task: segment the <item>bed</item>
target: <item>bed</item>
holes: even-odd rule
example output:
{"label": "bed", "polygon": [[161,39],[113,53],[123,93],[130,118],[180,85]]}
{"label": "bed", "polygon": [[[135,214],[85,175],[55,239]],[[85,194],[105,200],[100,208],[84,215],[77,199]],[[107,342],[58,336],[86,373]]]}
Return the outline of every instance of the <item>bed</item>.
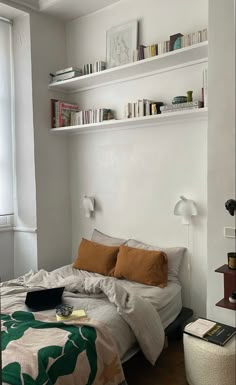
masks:
{"label": "bed", "polygon": [[[121,363],[123,363],[141,349],[147,359],[154,365],[163,348],[164,342],[164,330],[178,315],[182,309],[181,296],[181,287],[178,280],[168,280],[167,286],[163,288],[135,282],[125,279],[119,279],[80,269],[76,269],[70,264],[50,272],[42,270],[35,273],[31,272],[21,277],[1,284],[2,332],[9,346],[3,349],[3,383],[16,385],[21,384],[49,384],[65,385],[70,384],[83,385],[88,384],[125,385],[125,380]],[[49,310],[36,313],[30,313],[25,304],[26,293],[30,290],[65,286],[63,302],[73,305],[75,309],[84,309],[89,320],[70,321],[64,324],[56,323],[55,310]],[[69,345],[79,347],[75,352],[72,360],[74,364],[68,366],[68,357],[64,354]],[[22,344],[26,344],[27,349],[17,355],[18,366],[12,367],[12,355],[19,351]],[[20,342],[19,335],[15,336],[9,342],[9,332],[14,334],[16,326],[20,331]],[[34,346],[31,356],[27,357],[27,350],[30,346]],[[79,329],[80,340],[76,341],[76,336],[75,328]],[[56,350],[49,351],[52,346],[57,346]],[[71,363],[71,353],[69,349],[69,362]],[[98,338],[92,337],[94,332]],[[11,377],[12,369],[15,374]]]}

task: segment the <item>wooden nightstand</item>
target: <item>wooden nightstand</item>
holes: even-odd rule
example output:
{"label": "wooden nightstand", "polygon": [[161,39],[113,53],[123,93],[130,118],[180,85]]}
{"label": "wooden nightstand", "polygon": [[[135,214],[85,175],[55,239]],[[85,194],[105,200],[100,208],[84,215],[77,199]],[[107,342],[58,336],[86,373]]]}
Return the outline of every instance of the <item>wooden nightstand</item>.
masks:
{"label": "wooden nightstand", "polygon": [[215,272],[222,273],[224,274],[224,298],[217,303],[216,302],[216,306],[217,306],[233,310],[236,310],[236,304],[232,303],[229,300],[229,296],[233,293],[231,292],[236,291],[236,270],[229,269],[228,265],[226,264],[215,270]]}

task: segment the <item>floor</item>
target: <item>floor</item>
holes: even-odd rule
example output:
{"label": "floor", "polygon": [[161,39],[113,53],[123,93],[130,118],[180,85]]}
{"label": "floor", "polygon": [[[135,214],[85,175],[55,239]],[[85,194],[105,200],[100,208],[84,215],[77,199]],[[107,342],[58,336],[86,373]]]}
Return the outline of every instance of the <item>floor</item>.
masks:
{"label": "floor", "polygon": [[141,353],[138,354],[130,360],[124,365],[124,369],[126,380],[129,385],[188,385],[185,377],[184,358],[182,339],[177,341],[170,341],[167,349],[164,349],[162,353],[158,359],[156,365],[153,367],[144,357]]}

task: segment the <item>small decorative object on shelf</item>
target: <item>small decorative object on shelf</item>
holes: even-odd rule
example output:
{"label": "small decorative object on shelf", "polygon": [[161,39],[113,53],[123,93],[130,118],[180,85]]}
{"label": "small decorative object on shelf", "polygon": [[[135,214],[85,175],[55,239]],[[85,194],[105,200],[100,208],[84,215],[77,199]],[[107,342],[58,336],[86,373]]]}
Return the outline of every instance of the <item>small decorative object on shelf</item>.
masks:
{"label": "small decorative object on shelf", "polygon": [[187,91],[187,102],[192,102],[193,100],[193,91]]}
{"label": "small decorative object on shelf", "polygon": [[185,96],[175,96],[172,101],[172,104],[186,103],[187,101],[187,97]]}
{"label": "small decorative object on shelf", "polygon": [[230,297],[229,295],[229,301],[232,303],[236,304],[236,291],[233,291],[231,295]]}
{"label": "small decorative object on shelf", "polygon": [[170,51],[171,51],[181,48],[181,37],[184,35],[180,33],[176,33],[178,34],[171,35],[170,38]]}
{"label": "small decorative object on shelf", "polygon": [[236,270],[236,252],[230,252],[227,254],[228,258],[228,267],[233,270]]}

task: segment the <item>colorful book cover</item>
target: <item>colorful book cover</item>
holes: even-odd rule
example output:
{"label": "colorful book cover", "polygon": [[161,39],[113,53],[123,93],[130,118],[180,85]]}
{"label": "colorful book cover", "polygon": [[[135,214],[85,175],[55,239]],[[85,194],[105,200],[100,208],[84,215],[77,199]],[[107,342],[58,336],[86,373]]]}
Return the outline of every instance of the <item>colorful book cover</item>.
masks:
{"label": "colorful book cover", "polygon": [[66,127],[71,125],[71,112],[74,111],[78,112],[79,110],[79,106],[76,104],[68,103],[60,101],[59,104],[58,108],[59,120],[59,127]]}

